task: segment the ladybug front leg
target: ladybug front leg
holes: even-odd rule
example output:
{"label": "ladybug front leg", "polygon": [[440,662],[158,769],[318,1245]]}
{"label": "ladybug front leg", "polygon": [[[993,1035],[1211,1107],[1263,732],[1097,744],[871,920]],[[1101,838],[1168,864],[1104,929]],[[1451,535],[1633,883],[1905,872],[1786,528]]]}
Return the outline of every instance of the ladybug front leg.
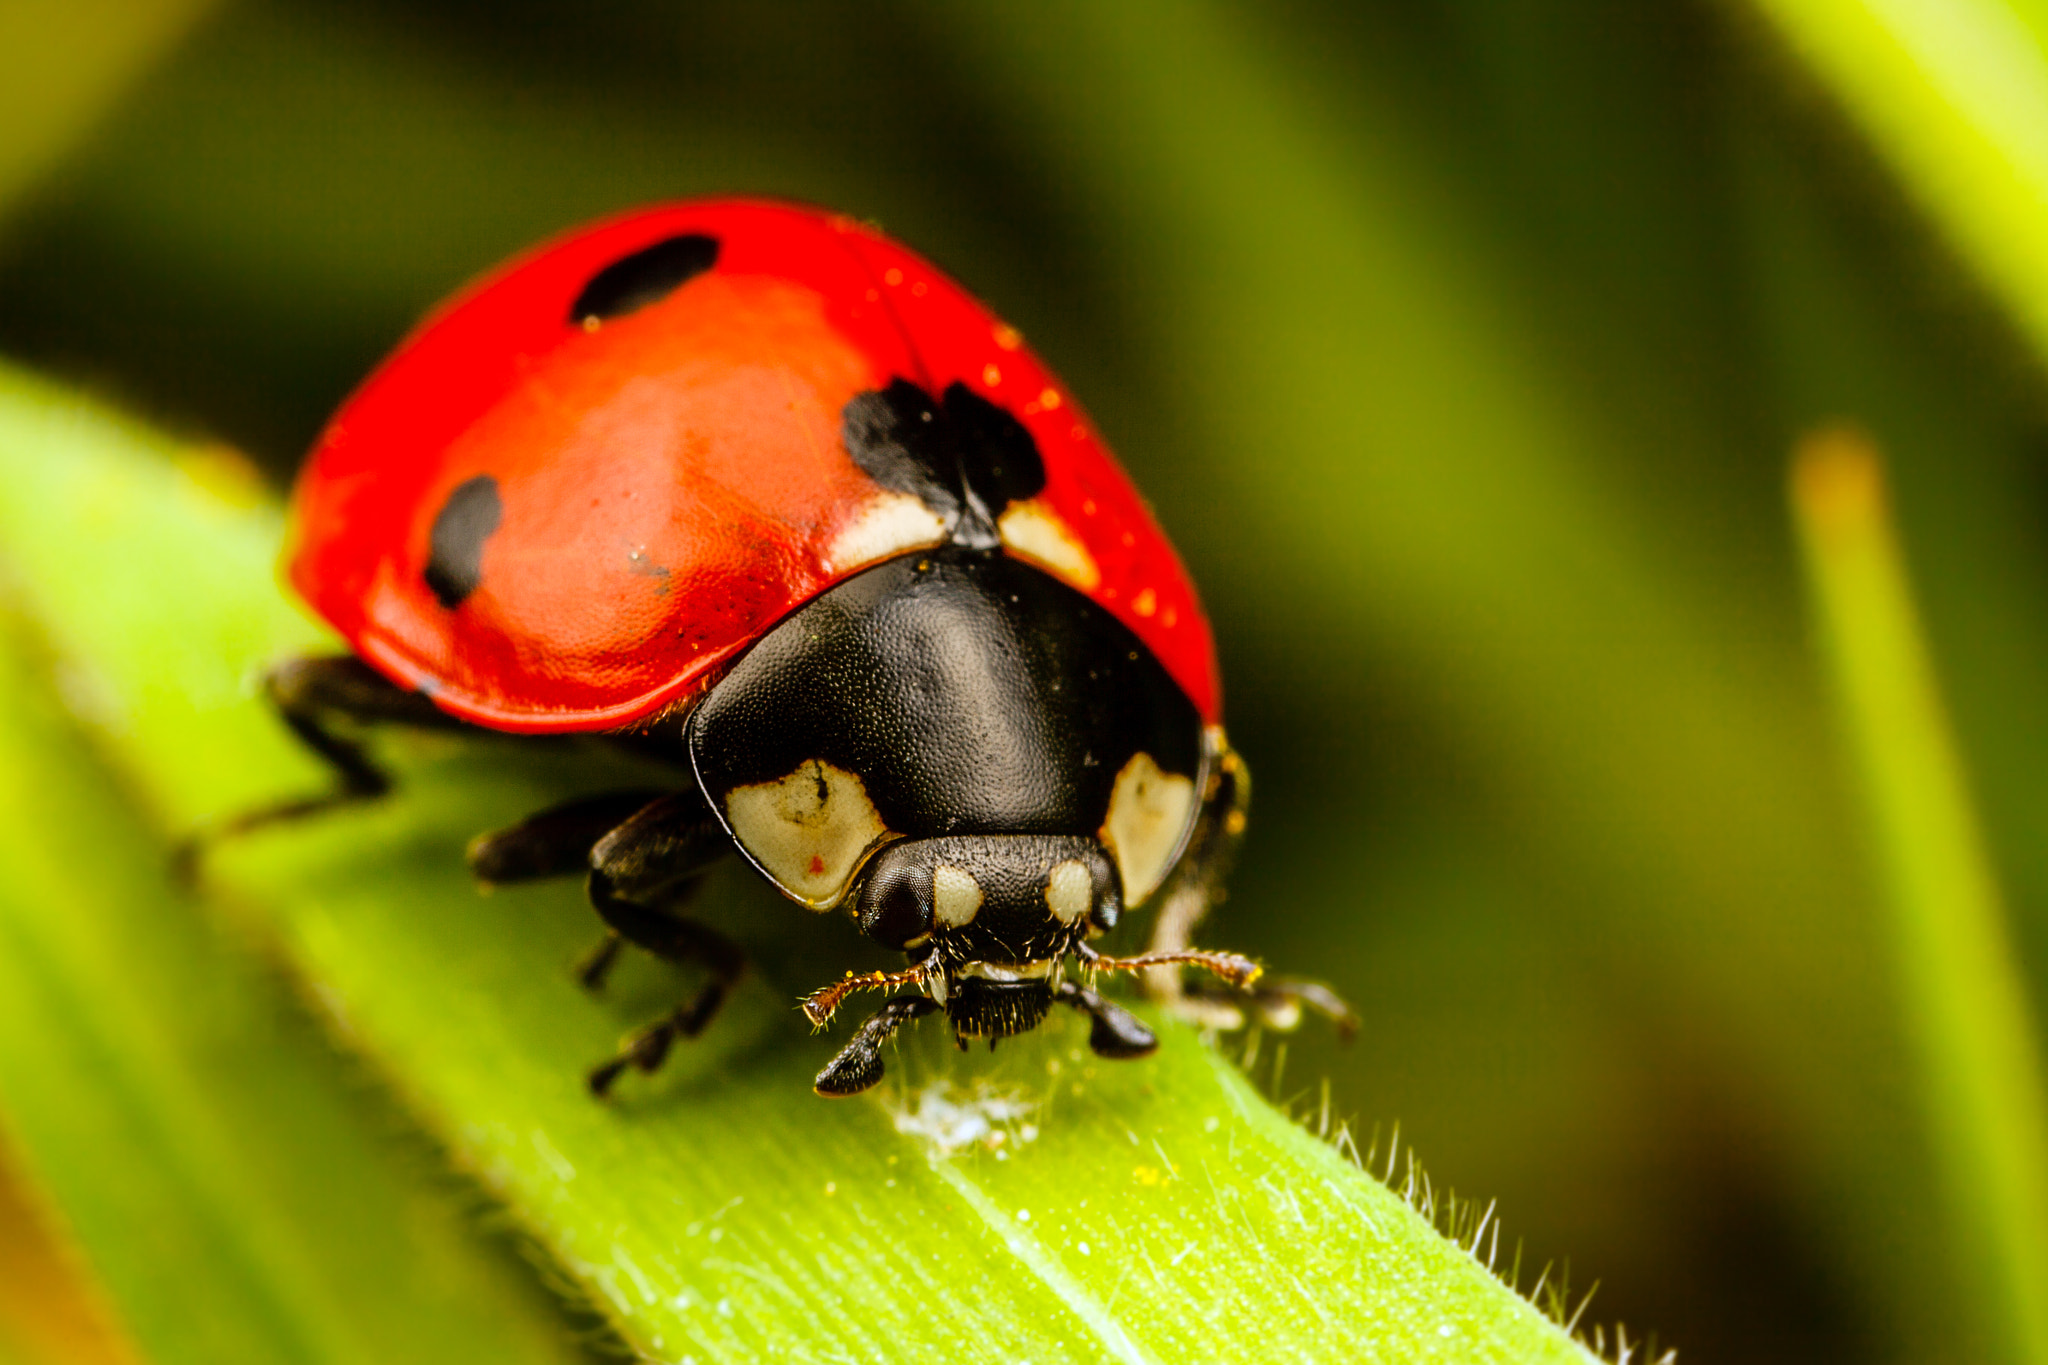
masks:
{"label": "ladybug front leg", "polygon": [[1056,998],[1088,1016],[1091,1020],[1090,1047],[1098,1055],[1108,1059],[1125,1060],[1147,1056],[1157,1049],[1157,1036],[1137,1017],[1091,990],[1071,982],[1062,982],[1056,991]]}
{"label": "ladybug front leg", "polygon": [[854,1095],[874,1085],[885,1073],[880,1051],[904,1023],[941,1009],[938,1003],[923,995],[907,995],[892,998],[858,1028],[848,1043],[814,1079],[814,1089],[821,1097],[838,1098]]}

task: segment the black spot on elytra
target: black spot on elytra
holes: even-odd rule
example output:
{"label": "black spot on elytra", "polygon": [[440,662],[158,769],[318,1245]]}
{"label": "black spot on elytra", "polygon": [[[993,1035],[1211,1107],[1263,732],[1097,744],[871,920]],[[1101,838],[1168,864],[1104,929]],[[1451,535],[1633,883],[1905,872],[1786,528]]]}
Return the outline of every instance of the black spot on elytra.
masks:
{"label": "black spot on elytra", "polygon": [[955,380],[943,394],[944,413],[955,429],[967,482],[994,516],[1011,502],[1027,500],[1043,490],[1046,476],[1042,459],[1031,433],[1009,412]]}
{"label": "black spot on elytra", "polygon": [[713,268],[721,248],[717,238],[701,234],[683,234],[666,239],[612,262],[590,278],[570,309],[569,319],[572,324],[583,325],[622,316],[662,300],[689,280]]}
{"label": "black spot on elytra", "polygon": [[938,515],[950,522],[960,510],[959,471],[948,424],[922,387],[899,377],[882,390],[859,393],[842,410],[842,436],[854,462],[885,488],[919,497]]}
{"label": "black spot on elytra", "polygon": [[496,480],[487,475],[479,475],[454,488],[438,513],[432,526],[429,560],[422,577],[443,607],[454,609],[479,586],[481,579],[481,557],[486,539],[500,526],[502,506]]}
{"label": "black spot on elytra", "polygon": [[1045,485],[1044,464],[1032,435],[1012,414],[955,380],[937,403],[920,385],[898,377],[882,389],[858,394],[843,409],[841,434],[854,461],[886,489],[915,495],[945,522],[954,544],[992,550],[1001,543],[994,523],[1010,503],[1035,496]]}

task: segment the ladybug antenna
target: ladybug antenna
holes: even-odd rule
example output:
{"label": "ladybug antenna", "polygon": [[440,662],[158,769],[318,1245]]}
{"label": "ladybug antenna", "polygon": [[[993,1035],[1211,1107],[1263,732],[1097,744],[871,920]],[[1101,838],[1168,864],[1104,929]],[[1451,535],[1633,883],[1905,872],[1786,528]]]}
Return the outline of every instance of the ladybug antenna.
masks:
{"label": "ladybug antenna", "polygon": [[1231,986],[1241,990],[1250,987],[1264,971],[1261,965],[1237,953],[1190,950],[1151,952],[1129,957],[1112,957],[1100,954],[1085,944],[1077,944],[1075,952],[1088,972],[1141,972],[1151,968],[1175,965],[1188,965],[1200,967],[1212,973]]}
{"label": "ladybug antenna", "polygon": [[823,1028],[847,997],[857,991],[871,989],[890,989],[902,985],[921,986],[928,977],[938,971],[938,962],[935,954],[931,959],[906,970],[892,973],[879,971],[857,975],[849,973],[845,979],[814,992],[802,1000],[801,1008],[814,1028]]}

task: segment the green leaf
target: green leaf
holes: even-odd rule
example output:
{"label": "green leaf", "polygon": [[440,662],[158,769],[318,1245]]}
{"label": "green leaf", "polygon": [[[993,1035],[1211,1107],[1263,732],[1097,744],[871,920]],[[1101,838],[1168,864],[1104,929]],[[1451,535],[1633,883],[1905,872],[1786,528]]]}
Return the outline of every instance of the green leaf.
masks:
{"label": "green leaf", "polygon": [[1919,1050],[1925,1112],[1942,1178],[1974,1268],[1996,1288],[1986,1296],[2002,1313],[2012,1358],[2048,1362],[2048,1137],[2048,1098],[2042,1091],[2042,1060],[2002,901],[1948,724],[1889,516],[1877,454],[1865,437],[1834,429],[1808,439],[1794,468],[1793,501],[1849,744],[1862,780],[1875,857],[1890,892],[1892,933],[1910,1030]]}
{"label": "green leaf", "polygon": [[9,203],[59,160],[151,64],[215,4],[217,0],[12,0],[0,10],[0,204]]}
{"label": "green leaf", "polygon": [[2026,331],[2038,353],[2048,356],[2048,109],[2048,25],[2038,6],[1974,0],[1751,0],[1838,99],[1911,194]]}
{"label": "green leaf", "polygon": [[[595,757],[494,752],[442,738],[396,738],[388,750],[406,776],[398,799],[222,850],[211,875],[227,897],[278,942],[346,1034],[641,1350],[659,1359],[782,1357],[797,1359],[1205,1360],[1225,1356],[1473,1361],[1585,1359],[1567,1336],[1390,1191],[1265,1103],[1231,1065],[1184,1030],[1164,1025],[1161,1053],[1142,1064],[1097,1063],[1066,1019],[994,1055],[954,1056],[931,1029],[904,1047],[875,1096],[836,1104],[812,1096],[808,1079],[835,1044],[798,1028],[794,996],[864,959],[850,924],[808,920],[736,873],[713,881],[705,914],[749,943],[762,965],[708,1035],[607,1106],[582,1093],[581,1071],[679,990],[678,979],[641,962],[605,1000],[578,992],[566,970],[596,928],[571,885],[478,896],[459,859],[466,836],[618,775]],[[247,694],[251,670],[318,637],[276,597],[270,566],[278,523],[270,507],[218,497],[220,462],[163,443],[23,379],[0,379],[0,558],[15,565],[34,613],[99,718],[100,737],[165,827],[180,828],[322,780]]]}
{"label": "green leaf", "polygon": [[209,927],[168,885],[164,848],[91,753],[58,702],[38,643],[19,621],[0,618],[0,956],[0,1095],[9,1129],[115,1300],[126,1332],[155,1360],[300,1362],[493,1360],[561,1364],[578,1358],[561,1321],[508,1257],[477,1239],[450,1182],[317,1033],[276,976]]}
{"label": "green leaf", "polygon": [[18,647],[0,653],[0,847],[10,874],[0,892],[0,1087],[10,1124],[115,1296],[132,1336],[161,1361],[442,1361],[485,1349],[497,1360],[569,1361],[563,1328],[502,1260],[473,1243],[445,1186],[378,1129],[379,1119],[274,981],[214,936],[164,887],[164,855],[84,749]]}
{"label": "green leaf", "polygon": [[[155,1360],[443,1361],[480,1352],[495,1360],[543,1362],[575,1360],[561,1324],[504,1255],[481,1247],[428,1155],[396,1137],[392,1119],[307,1024],[273,973],[205,925],[168,886],[163,844],[101,767],[57,702],[40,639],[11,618],[0,641],[0,857],[9,873],[0,890],[0,1086],[9,1125],[119,1304],[126,1327]],[[26,452],[11,442],[0,462],[64,457],[58,448]],[[66,679],[75,710],[94,684],[77,674]]]}

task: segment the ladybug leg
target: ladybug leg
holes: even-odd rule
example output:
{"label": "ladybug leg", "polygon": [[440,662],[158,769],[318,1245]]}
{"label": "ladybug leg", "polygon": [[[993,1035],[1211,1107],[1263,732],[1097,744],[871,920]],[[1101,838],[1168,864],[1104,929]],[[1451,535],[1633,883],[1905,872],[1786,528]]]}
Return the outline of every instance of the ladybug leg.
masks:
{"label": "ladybug leg", "polygon": [[[677,913],[695,893],[700,874],[731,850],[730,842],[695,788],[664,795],[643,804],[591,841],[579,862],[606,880],[603,901],[596,880],[592,880],[592,901],[609,928],[608,936],[579,964],[578,977],[588,989],[600,990],[623,944],[629,940],[660,956],[673,957],[665,946],[663,926],[685,923]],[[625,921],[634,921],[635,928],[621,927]],[[654,917],[643,925],[637,921],[649,915]],[[685,953],[709,962],[705,955]]]}
{"label": "ladybug leg", "polygon": [[1133,1059],[1149,1055],[1157,1048],[1158,1040],[1149,1028],[1137,1017],[1093,991],[1071,982],[1062,982],[1055,993],[1057,999],[1091,1018],[1090,1047],[1097,1055],[1110,1059]]}
{"label": "ladybug leg", "polygon": [[[590,902],[619,940],[629,941],[670,962],[695,962],[707,968],[710,980],[671,1014],[627,1038],[614,1058],[592,1070],[587,1081],[593,1093],[601,1097],[628,1066],[651,1072],[659,1067],[676,1039],[697,1036],[716,1013],[744,969],[745,958],[739,947],[717,931],[673,913],[687,898],[704,868],[728,851],[731,845],[695,790],[657,798],[603,836],[588,852]],[[601,948],[585,971],[600,978],[617,949]]]}
{"label": "ladybug leg", "polygon": [[592,849],[611,832],[660,798],[663,792],[648,790],[610,792],[565,803],[538,813],[514,825],[478,836],[468,845],[467,860],[476,879],[489,885],[510,884],[588,872]]}
{"label": "ladybug leg", "polygon": [[1341,1041],[1350,1041],[1362,1023],[1350,1005],[1328,985],[1310,979],[1289,977],[1263,978],[1245,991],[1231,991],[1213,982],[1197,981],[1184,986],[1180,1004],[1183,1015],[1201,1026],[1231,1029],[1241,1027],[1248,1021],[1281,1032],[1291,1031],[1300,1025],[1304,1010],[1319,1015],[1333,1027]]}
{"label": "ladybug leg", "polygon": [[402,689],[352,655],[302,657],[274,666],[264,677],[264,692],[288,728],[334,770],[335,786],[326,793],[289,799],[245,812],[186,838],[173,851],[172,866],[181,880],[190,880],[204,851],[211,844],[277,824],[296,821],[387,794],[392,784],[387,774],[369,759],[362,746],[330,728],[336,720],[406,724],[426,728],[463,728],[462,723],[435,708],[424,694]]}
{"label": "ladybug leg", "polygon": [[[1158,894],[1159,907],[1148,954],[1175,954],[1191,951],[1194,932],[1212,905],[1223,897],[1223,882],[1236,860],[1248,814],[1251,788],[1249,773],[1242,759],[1218,737],[1220,749],[1212,755],[1202,811],[1176,871]],[[1205,1027],[1241,1027],[1243,1016],[1231,1007],[1204,998],[1205,993],[1234,997],[1237,992],[1187,992],[1179,967],[1163,966],[1147,969],[1142,978],[1146,996],[1166,1010]]]}
{"label": "ladybug leg", "polygon": [[814,1089],[819,1095],[831,1098],[852,1096],[874,1085],[885,1073],[880,1051],[903,1024],[942,1008],[937,1002],[923,995],[907,995],[892,998],[858,1028],[848,1043],[814,1079]]}
{"label": "ladybug leg", "polygon": [[[592,849],[614,830],[662,798],[662,792],[647,790],[603,793],[550,808],[512,826],[482,835],[471,842],[467,854],[471,870],[482,884],[494,886],[589,872]],[[600,989],[624,941],[614,929],[577,965],[576,976],[587,989]]]}
{"label": "ladybug leg", "polygon": [[744,969],[746,959],[739,947],[723,935],[696,922],[642,907],[618,898],[605,887],[601,873],[591,873],[591,900],[621,938],[633,942],[667,961],[702,963],[711,977],[697,993],[665,1017],[627,1037],[614,1057],[594,1068],[587,1077],[591,1093],[602,1098],[623,1071],[632,1066],[649,1073],[658,1070],[676,1039],[696,1037],[715,1015]]}
{"label": "ladybug leg", "polygon": [[[1149,953],[1190,953],[1194,930],[1222,894],[1222,881],[1236,860],[1248,813],[1251,789],[1248,768],[1225,741],[1212,758],[1212,773],[1202,812],[1179,870],[1163,891]],[[1207,978],[1185,981],[1178,967],[1153,967],[1145,973],[1146,994],[1162,1007],[1201,1027],[1232,1030],[1251,1022],[1285,1032],[1298,1026],[1305,1008],[1332,1023],[1341,1038],[1349,1039],[1359,1027],[1358,1015],[1326,984],[1299,978],[1261,976],[1245,987]]]}

